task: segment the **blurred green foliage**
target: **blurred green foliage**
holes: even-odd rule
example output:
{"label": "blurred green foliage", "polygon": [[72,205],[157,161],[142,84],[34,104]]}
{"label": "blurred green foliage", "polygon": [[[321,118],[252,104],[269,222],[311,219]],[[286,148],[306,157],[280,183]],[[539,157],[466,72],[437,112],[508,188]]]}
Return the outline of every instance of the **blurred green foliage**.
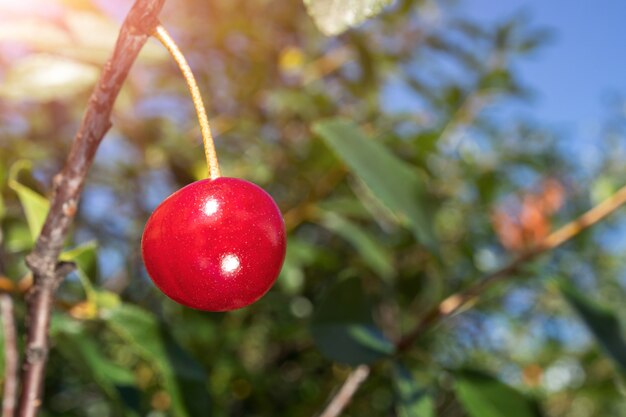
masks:
{"label": "blurred green foliage", "polygon": [[[194,112],[178,70],[154,41],[149,43],[132,71],[114,110],[113,128],[98,151],[63,259],[76,261],[78,268],[61,286],[51,328],[52,349],[46,382],[43,416],[312,416],[318,413],[355,363],[372,363],[372,374],[343,415],[348,416],[457,417],[534,416],[588,417],[626,414],[622,377],[610,357],[623,366],[624,278],[624,215],[618,215],[519,271],[516,281],[487,293],[476,307],[428,331],[407,353],[394,354],[393,345],[430,307],[504,263],[522,243],[511,231],[533,232],[539,223],[498,223],[496,214],[514,220],[527,195],[548,195],[542,185],[548,178],[561,184],[566,204],[540,221],[560,225],[611,194],[624,181],[624,119],[610,113],[598,144],[598,159],[592,168],[578,165],[566,140],[535,121],[497,111],[518,100],[532,100],[532,95],[516,65],[546,43],[549,35],[521,15],[486,27],[456,14],[453,1],[399,0],[373,20],[332,39],[319,34],[303,3],[259,0],[168,1],[162,17],[187,56],[200,83],[211,116],[223,173],[256,182],[273,195],[284,212],[290,243],[283,271],[274,289],[253,306],[230,313],[209,314],[184,308],[165,298],[145,275],[139,251],[142,228],[151,211],[172,191],[207,175]],[[0,273],[12,284],[22,334],[25,309],[23,294],[30,282],[23,260],[43,219],[52,176],[61,168],[97,73],[112,48],[125,2],[58,1],[38,13],[0,19]],[[328,33],[340,31],[346,16],[325,17]],[[323,11],[333,1],[309,0],[307,5]],[[387,2],[373,1],[374,10]]]}

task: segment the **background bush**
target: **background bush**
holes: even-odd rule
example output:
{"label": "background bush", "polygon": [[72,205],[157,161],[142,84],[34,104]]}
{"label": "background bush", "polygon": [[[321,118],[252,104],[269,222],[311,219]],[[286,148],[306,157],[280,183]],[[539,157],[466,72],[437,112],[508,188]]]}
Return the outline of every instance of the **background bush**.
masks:
{"label": "background bush", "polygon": [[[207,174],[193,107],[177,69],[155,41],[150,41],[130,75],[114,110],[114,125],[96,156],[65,256],[80,266],[61,286],[51,332],[53,346],[47,376],[43,416],[314,416],[357,363],[372,363],[372,374],[343,416],[531,416],[570,417],[626,415],[622,376],[626,363],[619,320],[624,320],[624,257],[619,242],[625,218],[619,213],[551,254],[523,266],[512,281],[484,294],[478,305],[423,334],[409,351],[394,356],[393,343],[443,298],[470,285],[546,235],[553,226],[564,224],[617,190],[624,176],[624,119],[617,112],[608,114],[601,136],[602,162],[592,169],[575,164],[567,139],[534,120],[507,117],[497,110],[517,101],[532,99],[526,78],[515,67],[545,44],[550,34],[523,17],[480,26],[456,12],[455,2],[402,0],[363,25],[333,38],[321,35],[301,2],[271,2],[263,0],[169,1],[161,17],[184,51],[200,83],[210,113],[224,176],[242,177],[262,186],[280,203],[290,236],[285,265],[275,288],[254,306],[230,313],[202,313],[182,307],[165,298],[148,279],[140,258],[140,234],[151,211],[171,192]],[[36,14],[9,16],[0,25],[17,29],[0,34],[0,203],[2,288],[15,294],[18,322],[23,323],[29,275],[23,261],[43,220],[51,177],[60,169],[99,70],[110,52],[127,4],[58,1]]]}

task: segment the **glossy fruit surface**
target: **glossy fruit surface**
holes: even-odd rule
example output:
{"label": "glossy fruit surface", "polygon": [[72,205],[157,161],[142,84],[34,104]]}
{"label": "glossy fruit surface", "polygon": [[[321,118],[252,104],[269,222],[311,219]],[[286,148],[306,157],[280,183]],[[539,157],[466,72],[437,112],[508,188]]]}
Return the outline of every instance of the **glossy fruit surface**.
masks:
{"label": "glossy fruit surface", "polygon": [[142,239],[142,255],[148,273],[156,285],[170,298],[188,307],[209,311],[225,311],[244,307],[256,301],[268,291],[278,276],[284,259],[286,246],[284,222],[281,213],[271,196],[258,186],[242,179],[221,177],[194,182],[172,194],[157,207],[146,224]]}

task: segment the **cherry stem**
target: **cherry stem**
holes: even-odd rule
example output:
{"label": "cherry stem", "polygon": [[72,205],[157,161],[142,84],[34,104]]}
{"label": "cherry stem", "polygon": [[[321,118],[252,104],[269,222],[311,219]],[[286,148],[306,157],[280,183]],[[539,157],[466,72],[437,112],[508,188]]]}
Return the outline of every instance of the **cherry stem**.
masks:
{"label": "cherry stem", "polygon": [[192,72],[184,56],[175,42],[163,26],[159,24],[152,35],[161,42],[169,52],[177,64],[188,86],[197,115],[200,126],[206,159],[210,178],[215,179],[221,176],[219,165],[207,115],[199,89]]}

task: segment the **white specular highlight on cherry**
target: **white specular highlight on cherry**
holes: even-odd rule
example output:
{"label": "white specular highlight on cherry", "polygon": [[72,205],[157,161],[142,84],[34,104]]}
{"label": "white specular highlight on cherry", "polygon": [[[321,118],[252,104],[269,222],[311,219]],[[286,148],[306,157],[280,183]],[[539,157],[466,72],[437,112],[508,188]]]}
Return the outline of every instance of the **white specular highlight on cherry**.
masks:
{"label": "white specular highlight on cherry", "polygon": [[228,254],[223,257],[221,261],[221,268],[224,273],[233,273],[237,271],[240,267],[240,261],[238,257],[233,254]]}
{"label": "white specular highlight on cherry", "polygon": [[219,207],[219,202],[215,199],[210,199],[205,202],[202,210],[205,215],[210,216],[214,214],[218,211]]}

